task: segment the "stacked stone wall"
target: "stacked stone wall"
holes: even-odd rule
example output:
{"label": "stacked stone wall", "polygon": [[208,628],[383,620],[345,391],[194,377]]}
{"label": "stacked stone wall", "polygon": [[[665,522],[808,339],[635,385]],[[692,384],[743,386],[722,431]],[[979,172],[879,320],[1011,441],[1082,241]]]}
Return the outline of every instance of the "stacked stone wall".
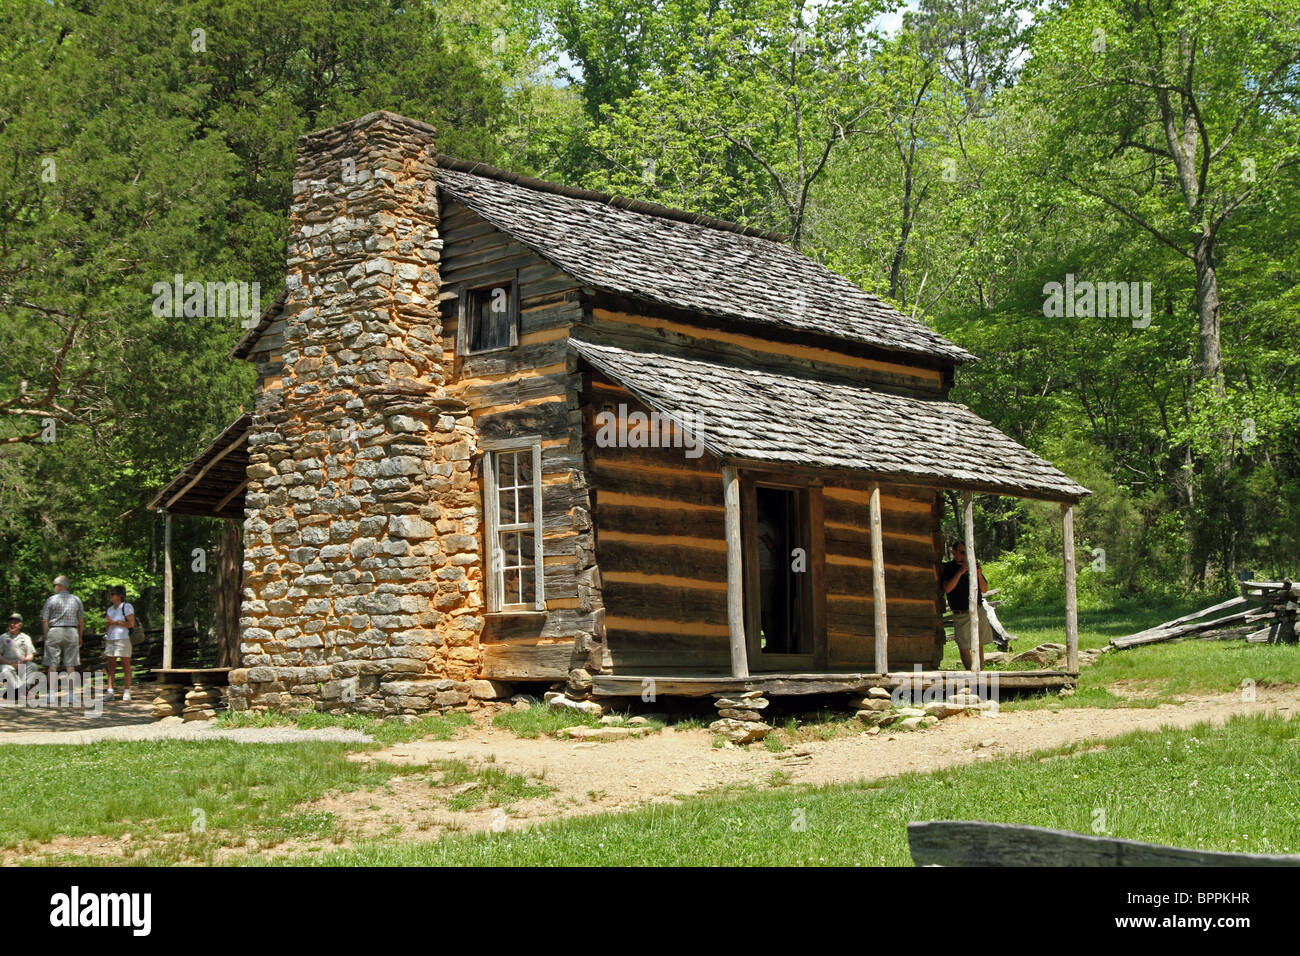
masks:
{"label": "stacked stone wall", "polygon": [[383,112],[302,138],[293,188],[281,378],[268,382],[258,398],[249,448],[241,666],[230,675],[232,708],[352,710],[371,713],[406,713],[467,705],[479,662],[482,619],[481,491],[472,464],[477,435],[465,406],[446,395],[441,344],[438,212],[433,129]]}

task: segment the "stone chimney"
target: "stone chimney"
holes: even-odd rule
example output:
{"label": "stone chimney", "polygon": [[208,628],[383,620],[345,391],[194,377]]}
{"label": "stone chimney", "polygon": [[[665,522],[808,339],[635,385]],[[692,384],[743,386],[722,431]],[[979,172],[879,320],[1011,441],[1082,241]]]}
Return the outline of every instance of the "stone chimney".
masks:
{"label": "stone chimney", "polygon": [[476,438],[465,406],[447,398],[444,388],[434,130],[428,125],[383,111],[300,138],[293,188],[281,381],[259,393],[249,448],[241,654],[243,666],[230,675],[232,708],[316,709],[392,713],[448,708],[467,703],[468,682],[477,672],[483,603],[479,544],[481,497],[471,464]]}

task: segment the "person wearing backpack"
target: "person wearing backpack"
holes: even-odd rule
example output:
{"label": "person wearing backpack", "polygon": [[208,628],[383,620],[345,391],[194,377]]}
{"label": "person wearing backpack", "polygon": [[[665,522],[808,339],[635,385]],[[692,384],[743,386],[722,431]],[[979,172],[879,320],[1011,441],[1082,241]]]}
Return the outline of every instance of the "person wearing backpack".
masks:
{"label": "person wearing backpack", "polygon": [[107,660],[107,681],[106,696],[111,699],[115,693],[114,681],[117,664],[121,660],[124,676],[123,701],[130,701],[132,680],[131,661],[131,633],[136,624],[133,606],[125,601],[126,593],[121,585],[112,588],[110,594],[111,605],[106,614],[105,656]]}

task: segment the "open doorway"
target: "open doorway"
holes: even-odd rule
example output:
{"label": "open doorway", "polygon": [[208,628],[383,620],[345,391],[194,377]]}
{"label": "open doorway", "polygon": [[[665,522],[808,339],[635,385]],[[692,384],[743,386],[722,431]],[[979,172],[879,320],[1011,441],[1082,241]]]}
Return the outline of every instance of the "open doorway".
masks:
{"label": "open doorway", "polygon": [[755,490],[754,547],[757,553],[758,591],[758,649],[761,655],[812,655],[814,648],[812,623],[807,491],[757,484]]}

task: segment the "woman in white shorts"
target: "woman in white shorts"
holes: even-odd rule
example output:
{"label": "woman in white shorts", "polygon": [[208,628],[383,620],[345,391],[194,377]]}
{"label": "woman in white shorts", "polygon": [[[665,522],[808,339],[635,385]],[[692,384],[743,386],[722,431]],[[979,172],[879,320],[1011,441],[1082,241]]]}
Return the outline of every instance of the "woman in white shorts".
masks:
{"label": "woman in white shorts", "polygon": [[116,585],[110,592],[111,605],[107,612],[107,622],[105,655],[107,659],[107,697],[112,698],[115,692],[114,681],[117,662],[121,659],[124,675],[124,688],[122,700],[131,701],[131,646],[130,635],[135,626],[133,606],[125,601],[125,588]]}

